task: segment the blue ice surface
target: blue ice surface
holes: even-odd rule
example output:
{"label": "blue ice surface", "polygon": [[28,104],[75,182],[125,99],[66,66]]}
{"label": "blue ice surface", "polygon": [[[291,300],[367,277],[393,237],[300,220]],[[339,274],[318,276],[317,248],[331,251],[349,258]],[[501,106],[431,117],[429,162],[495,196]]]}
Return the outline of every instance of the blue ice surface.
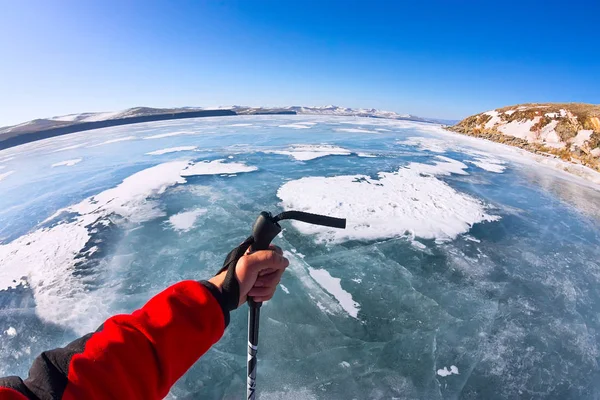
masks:
{"label": "blue ice surface", "polygon": [[[476,225],[450,242],[418,239],[426,248],[417,247],[400,234],[378,241],[348,240],[337,243],[321,243],[288,225],[275,243],[296,255],[282,281],[289,294],[279,289],[274,300],[263,305],[260,336],[258,386],[262,398],[421,398],[425,399],[516,398],[594,399],[600,396],[599,340],[600,278],[600,192],[568,176],[531,163],[521,164],[510,158],[503,173],[490,172],[468,163],[467,174],[438,177],[457,191],[481,200],[500,220]],[[447,135],[438,134],[427,125],[390,123],[364,118],[298,116],[249,116],[148,123],[77,133],[0,151],[0,172],[16,171],[0,182],[0,249],[21,236],[52,223],[42,222],[56,211],[116,186],[125,178],[154,165],[175,160],[200,161],[222,159],[258,167],[258,171],[231,176],[198,176],[169,188],[156,198],[165,215],[136,225],[121,220],[91,234],[99,251],[78,265],[73,274],[86,283],[90,296],[102,294],[101,302],[112,313],[131,312],[168,285],[184,279],[204,279],[217,272],[226,253],[248,235],[252,222],[261,210],[281,211],[277,190],[286,182],[308,176],[368,175],[396,171],[412,162],[433,163],[440,154],[460,161],[476,159]],[[36,308],[36,287],[21,286],[0,291],[0,375],[26,375],[33,358],[43,350],[60,346],[77,337],[78,327],[47,320]],[[245,391],[246,309],[236,311],[222,339],[171,389],[172,398],[240,398]],[[343,312],[324,312],[323,298],[335,306],[337,299],[310,281],[309,268],[327,270],[361,307],[357,319]],[[306,161],[264,151],[287,149],[290,145],[327,143],[351,150],[351,155],[321,157]],[[175,231],[168,223],[169,217],[185,210],[206,208],[190,231]],[[449,145],[443,153],[397,142],[410,137],[441,140]],[[197,150],[153,156],[145,153],[180,146],[197,146]],[[317,123],[304,130],[278,126],[307,121]],[[75,166],[51,168],[51,164],[81,158]],[[442,376],[437,370],[449,370],[454,365],[459,373]],[[186,132],[153,140],[146,137],[175,132]],[[82,316],[99,325],[96,313]],[[338,129],[359,129],[371,132],[347,132]],[[11,326],[18,332],[14,337],[6,333]],[[377,157],[359,157],[356,153],[369,153]],[[130,140],[98,144],[132,136]]]}

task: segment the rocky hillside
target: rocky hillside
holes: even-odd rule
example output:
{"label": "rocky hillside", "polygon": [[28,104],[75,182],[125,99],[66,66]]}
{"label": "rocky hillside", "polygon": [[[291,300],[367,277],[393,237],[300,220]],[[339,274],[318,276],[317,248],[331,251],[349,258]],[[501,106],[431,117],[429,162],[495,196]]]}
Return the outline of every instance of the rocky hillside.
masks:
{"label": "rocky hillside", "polygon": [[596,105],[576,103],[554,103],[538,104],[534,103],[511,106],[489,111],[471,116],[448,128],[453,131],[520,147],[530,151],[559,157],[567,161],[582,164],[600,171],[600,105]]}

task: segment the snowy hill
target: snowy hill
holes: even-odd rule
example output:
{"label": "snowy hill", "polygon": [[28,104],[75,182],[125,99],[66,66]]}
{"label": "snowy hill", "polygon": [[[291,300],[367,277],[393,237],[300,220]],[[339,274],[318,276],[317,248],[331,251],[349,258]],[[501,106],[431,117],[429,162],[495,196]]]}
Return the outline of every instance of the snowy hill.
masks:
{"label": "snowy hill", "polygon": [[547,153],[572,162],[579,163],[600,171],[600,105],[573,103],[548,103],[546,104],[525,104],[506,107],[481,113],[468,117],[449,129],[453,131],[473,136],[480,137],[523,148],[536,153]]}

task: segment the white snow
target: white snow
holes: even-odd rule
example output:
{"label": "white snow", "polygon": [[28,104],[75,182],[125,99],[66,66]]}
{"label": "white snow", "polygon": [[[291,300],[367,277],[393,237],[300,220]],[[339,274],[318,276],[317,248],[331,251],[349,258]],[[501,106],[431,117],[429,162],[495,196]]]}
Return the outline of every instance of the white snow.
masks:
{"label": "white snow", "polygon": [[377,180],[363,175],[327,177],[307,177],[285,183],[278,191],[278,196],[282,201],[283,208],[292,209],[347,218],[347,229],[341,230],[297,223],[292,224],[301,232],[309,234],[317,234],[320,240],[339,242],[352,239],[363,240],[371,240],[408,235],[427,239],[450,240],[462,233],[468,232],[473,224],[488,221],[496,221],[500,217],[486,214],[484,203],[468,195],[458,192],[436,177],[438,175],[465,174],[466,164],[444,157],[439,157],[435,164],[411,163],[395,172],[380,172]]}
{"label": "white snow", "polygon": [[75,144],[77,145],[73,145],[61,148],[54,151],[52,152],[58,152],[75,149],[79,148],[84,146],[84,144]]}
{"label": "white snow", "polygon": [[109,316],[106,298],[114,298],[116,287],[103,287],[90,291],[81,277],[76,276],[72,273],[76,263],[76,257],[80,255],[88,242],[94,225],[105,222],[107,217],[113,215],[134,223],[146,221],[164,214],[152,197],[162,193],[169,187],[186,181],[179,175],[181,170],[187,166],[188,162],[177,161],[158,165],[141,171],[130,176],[117,186],[85,199],[79,203],[58,211],[46,221],[52,220],[65,212],[75,214],[67,221],[62,221],[52,227],[40,228],[7,244],[0,245],[0,290],[16,286],[13,281],[25,276],[32,290],[36,304],[36,313],[42,320],[67,326],[79,333],[83,333],[95,330],[100,323]]}
{"label": "white snow", "polygon": [[8,171],[4,173],[0,173],[0,181],[1,181],[11,175],[16,171],[12,170],[10,171]]}
{"label": "white snow", "polygon": [[70,115],[56,116],[48,119],[51,120],[56,121],[73,122],[77,120],[81,115],[82,114],[68,114]]}
{"label": "white snow", "polygon": [[11,326],[4,332],[7,336],[12,337],[16,336],[17,332],[15,328]]}
{"label": "white snow", "polygon": [[536,124],[539,121],[540,117],[534,117],[536,118],[525,120],[519,121],[515,120],[500,126],[497,128],[501,133],[519,138],[533,142],[535,139],[535,133],[530,130],[532,126]]}
{"label": "white snow", "polygon": [[243,163],[237,162],[225,163],[225,159],[220,159],[218,160],[201,162],[189,165],[188,167],[181,171],[181,176],[185,177],[207,175],[232,174],[256,171],[258,168],[254,166],[249,166]]}
{"label": "white snow", "polygon": [[459,375],[459,373],[458,369],[455,365],[451,365],[449,371],[447,367],[445,367],[442,369],[438,369],[437,371],[437,375],[444,377],[446,377],[452,375]]}
{"label": "white snow", "polygon": [[475,165],[480,168],[490,172],[499,173],[503,173],[506,168],[503,161],[490,157],[481,156],[483,157],[478,157],[473,161],[465,161]]}
{"label": "white snow", "polygon": [[484,113],[484,114],[492,117],[485,125],[485,129],[490,129],[494,127],[497,124],[502,122],[502,119],[500,115],[497,111],[493,110],[494,111],[489,111]]}
{"label": "white snow", "polygon": [[185,151],[192,151],[198,148],[196,147],[198,146],[182,146],[178,147],[175,147],[162,149],[146,153],[146,155],[162,155],[170,153]]}
{"label": "white snow", "polygon": [[113,119],[120,117],[126,110],[120,110],[122,111],[106,112],[94,113],[90,116],[80,121],[83,122],[91,122],[102,121],[106,120]]}
{"label": "white snow", "polygon": [[554,120],[549,123],[543,127],[540,133],[540,138],[544,143],[545,145],[556,148],[561,148],[566,147],[562,140],[556,132],[555,129],[558,123],[558,120]]}
{"label": "white snow", "polygon": [[299,161],[306,161],[330,155],[351,155],[350,151],[341,147],[330,145],[310,145],[300,144],[291,146],[288,150],[267,150],[265,153],[288,155]]}
{"label": "white snow", "polygon": [[174,131],[176,132],[171,132],[162,134],[158,134],[144,137],[143,139],[149,140],[150,139],[157,139],[169,137],[177,136],[190,133],[189,131]]}
{"label": "white snow", "polygon": [[583,147],[584,143],[589,140],[593,132],[593,130],[579,130],[577,134],[572,140],[572,144],[574,144],[580,147]]}
{"label": "white snow", "polygon": [[161,194],[169,187],[179,183],[186,183],[185,179],[180,175],[180,171],[190,164],[186,161],[176,161],[157,165],[134,174],[124,179],[122,183],[113,188],[104,191],[68,208],[57,211],[53,217],[65,211],[78,213],[83,216],[91,217],[92,223],[99,218],[112,213],[117,214],[133,222],[139,222],[163,215],[162,211],[156,209],[154,203],[146,200],[150,197]]}
{"label": "white snow", "polygon": [[0,169],[4,169],[7,167],[5,166],[0,165]]}
{"label": "white snow", "polygon": [[197,209],[181,212],[177,214],[171,216],[168,221],[171,225],[173,229],[177,231],[186,232],[190,230],[193,226],[199,217],[207,213],[209,211],[204,208],[197,208]]}
{"label": "white snow", "polygon": [[449,150],[448,146],[450,145],[447,141],[439,139],[434,138],[420,137],[410,137],[406,139],[401,141],[397,141],[396,144],[412,146],[416,147],[421,150],[426,150],[437,153],[444,153]]}
{"label": "white snow", "polygon": [[357,155],[358,157],[369,158],[376,158],[377,156],[373,154],[361,152],[358,152]]}
{"label": "white snow", "polygon": [[347,361],[343,361],[339,363],[340,366],[345,368],[349,368],[350,367],[350,363],[347,362]]}
{"label": "white snow", "polygon": [[76,159],[66,160],[61,162],[55,163],[51,165],[52,168],[62,166],[73,166],[77,164],[82,161],[82,158],[80,158]]}
{"label": "white snow", "polygon": [[332,277],[329,272],[323,269],[315,269],[309,266],[308,270],[311,277],[324,289],[334,297],[348,314],[354,318],[358,318],[358,313],[360,308],[360,304],[353,300],[351,294],[344,290],[341,286],[341,279]]}
{"label": "white snow", "polygon": [[339,132],[358,133],[377,133],[379,132],[360,128],[336,128],[338,129],[334,129]]}
{"label": "white snow", "polygon": [[297,124],[287,124],[277,126],[280,128],[304,129],[309,129],[312,127],[307,124],[295,123]]}
{"label": "white snow", "polygon": [[233,124],[227,125],[225,126],[232,127],[246,127],[253,126],[253,124],[251,123],[236,123],[238,124]]}
{"label": "white snow", "polygon": [[332,315],[339,314],[346,314],[346,312],[338,302],[320,285],[312,278],[308,270],[310,267],[305,261],[296,254],[286,250],[283,251],[284,255],[290,262],[288,269],[298,280],[304,287],[304,292],[308,294],[308,295],[316,306],[325,313]]}
{"label": "white snow", "polygon": [[509,115],[509,116],[516,112],[518,110],[507,110],[509,111],[505,111],[504,114]]}
{"label": "white snow", "polygon": [[126,137],[118,138],[105,141],[101,143],[91,146],[89,147],[96,147],[114,143],[133,140],[138,139],[134,136],[128,136]]}
{"label": "white snow", "polygon": [[280,284],[281,289],[287,294],[290,294],[290,292],[288,288],[282,284]]}

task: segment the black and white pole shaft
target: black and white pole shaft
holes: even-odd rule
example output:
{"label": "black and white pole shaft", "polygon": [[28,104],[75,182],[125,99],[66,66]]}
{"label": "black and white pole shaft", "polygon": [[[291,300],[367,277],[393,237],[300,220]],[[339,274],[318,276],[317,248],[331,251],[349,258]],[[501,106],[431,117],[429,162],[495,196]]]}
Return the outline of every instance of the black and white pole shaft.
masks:
{"label": "black and white pole shaft", "polygon": [[256,386],[257,354],[258,348],[258,336],[259,330],[260,308],[263,303],[257,303],[250,299],[249,300],[249,313],[248,336],[247,375],[247,400],[255,400]]}
{"label": "black and white pole shaft", "polygon": [[[255,400],[256,388],[257,357],[258,345],[258,339],[260,312],[260,308],[263,303],[255,302],[251,297],[248,300],[249,309],[248,330],[248,346],[247,369],[247,400]],[[270,213],[262,212],[253,225],[253,234],[254,242],[251,247],[251,251],[264,250],[269,249],[270,243],[280,232],[281,228],[273,218]]]}
{"label": "black and white pole shaft", "polygon": [[[253,243],[251,247],[251,251],[264,250],[269,249],[270,243],[281,231],[281,227],[278,223],[279,220],[292,219],[312,224],[344,229],[346,225],[346,219],[336,218],[296,211],[290,211],[284,212],[274,217],[270,213],[262,211],[253,226]],[[256,393],[256,379],[259,324],[261,303],[254,302],[253,298],[249,298],[248,343],[247,374],[247,400],[254,400]]]}

